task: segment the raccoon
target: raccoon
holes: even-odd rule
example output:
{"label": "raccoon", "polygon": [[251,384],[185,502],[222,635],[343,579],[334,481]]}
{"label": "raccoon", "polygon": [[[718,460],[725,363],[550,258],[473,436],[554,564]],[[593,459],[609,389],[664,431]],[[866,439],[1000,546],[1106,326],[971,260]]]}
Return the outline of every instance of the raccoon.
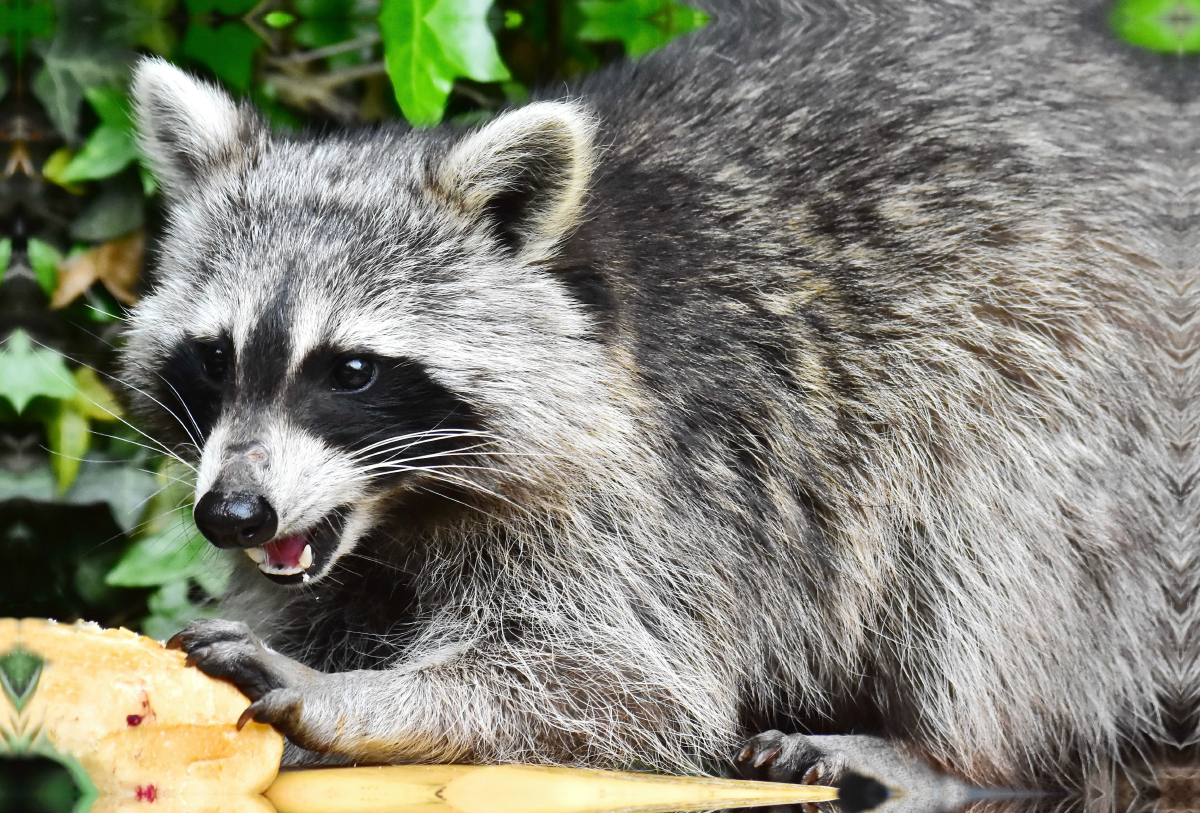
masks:
{"label": "raccoon", "polygon": [[973,782],[1035,787],[1134,758],[1155,743],[1186,741],[1190,698],[1183,661],[1170,655],[1173,526],[1180,501],[1172,463],[1166,236],[1156,215],[1167,177],[1129,154],[1151,155],[1174,102],[1140,87],[1118,57],[1046,50],[1044,37],[1077,31],[1076,11],[1034,4],[994,10],[1005,26],[894,15],[853,25],[748,6],[704,33],[472,127],[413,131],[398,126],[306,136],[274,135],[253,108],[155,58],[138,65],[133,88],[143,145],[170,202],[153,291],[133,311],[124,357],[133,406],[158,438],[196,466],[196,525],[236,562],[221,621],[197,621],[172,641],[205,673],[232,680],[254,701],[243,717],[273,724],[312,759],[359,762],[528,762],[695,771],[738,765],[746,776],[836,782],[847,763],[832,735],[877,736]]}

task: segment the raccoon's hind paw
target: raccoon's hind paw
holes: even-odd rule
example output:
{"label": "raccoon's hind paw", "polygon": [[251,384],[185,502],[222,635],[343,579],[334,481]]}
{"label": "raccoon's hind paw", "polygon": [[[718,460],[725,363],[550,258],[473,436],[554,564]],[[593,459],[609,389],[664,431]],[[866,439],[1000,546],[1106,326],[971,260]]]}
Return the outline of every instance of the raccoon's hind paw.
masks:
{"label": "raccoon's hind paw", "polygon": [[748,779],[805,784],[834,785],[843,777],[846,766],[845,760],[837,752],[828,752],[818,747],[806,736],[799,734],[786,735],[776,729],[753,736],[748,742],[734,757],[734,762],[742,777]]}
{"label": "raccoon's hind paw", "polygon": [[182,649],[187,655],[186,664],[196,667],[209,676],[230,681],[252,701],[256,701],[268,694],[280,689],[295,689],[304,682],[309,669],[265,647],[244,623],[220,620],[201,620],[193,622],[167,642],[167,648]]}

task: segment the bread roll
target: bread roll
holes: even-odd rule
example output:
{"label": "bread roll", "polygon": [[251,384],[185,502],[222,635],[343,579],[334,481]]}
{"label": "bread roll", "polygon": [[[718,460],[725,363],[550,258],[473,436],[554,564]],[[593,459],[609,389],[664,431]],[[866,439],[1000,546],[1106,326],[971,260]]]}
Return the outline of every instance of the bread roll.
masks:
{"label": "bread roll", "polygon": [[105,630],[94,624],[65,625],[37,619],[0,619],[0,657],[18,648],[42,660],[40,675],[18,710],[9,696],[7,713],[0,715],[0,727],[32,742],[43,736],[57,752],[75,758],[89,775],[100,795],[91,813],[126,810],[161,813],[184,811],[235,813],[269,813],[273,809],[260,794],[271,784],[279,768],[284,741],[271,727],[251,722],[238,732],[235,721],[250,702],[234,686],[184,666],[184,654],[127,630]]}

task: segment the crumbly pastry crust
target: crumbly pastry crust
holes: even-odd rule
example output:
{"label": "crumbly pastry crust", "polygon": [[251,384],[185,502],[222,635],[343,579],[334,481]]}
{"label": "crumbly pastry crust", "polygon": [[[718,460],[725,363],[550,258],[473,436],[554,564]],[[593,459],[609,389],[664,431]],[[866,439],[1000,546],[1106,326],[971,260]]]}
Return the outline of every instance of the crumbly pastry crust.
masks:
{"label": "crumbly pastry crust", "polygon": [[44,737],[58,753],[72,757],[86,770],[100,795],[93,813],[123,809],[128,805],[153,802],[156,811],[221,810],[242,813],[268,813],[270,807],[260,795],[276,776],[282,753],[282,737],[270,727],[252,722],[239,731],[235,725],[249,701],[233,686],[185,666],[185,655],[126,629],[103,629],[93,624],[62,624],[39,619],[0,619],[0,655],[19,648],[38,657],[43,663],[35,689],[19,711],[10,706],[3,724],[12,725],[17,736]]}

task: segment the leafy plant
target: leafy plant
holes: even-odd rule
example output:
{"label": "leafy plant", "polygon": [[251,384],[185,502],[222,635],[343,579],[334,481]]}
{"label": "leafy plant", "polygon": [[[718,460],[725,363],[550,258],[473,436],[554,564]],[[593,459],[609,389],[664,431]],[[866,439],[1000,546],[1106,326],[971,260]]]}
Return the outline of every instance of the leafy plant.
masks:
{"label": "leafy plant", "polygon": [[1110,15],[1111,25],[1119,37],[1130,44],[1163,53],[1182,55],[1200,53],[1200,0],[1121,0],[1114,7]]}
{"label": "leafy plant", "polygon": [[379,18],[388,73],[401,109],[410,122],[418,126],[436,125],[442,118],[454,80],[460,76],[482,82],[500,82],[511,78],[497,51],[495,40],[485,20],[492,0],[383,0]]}

